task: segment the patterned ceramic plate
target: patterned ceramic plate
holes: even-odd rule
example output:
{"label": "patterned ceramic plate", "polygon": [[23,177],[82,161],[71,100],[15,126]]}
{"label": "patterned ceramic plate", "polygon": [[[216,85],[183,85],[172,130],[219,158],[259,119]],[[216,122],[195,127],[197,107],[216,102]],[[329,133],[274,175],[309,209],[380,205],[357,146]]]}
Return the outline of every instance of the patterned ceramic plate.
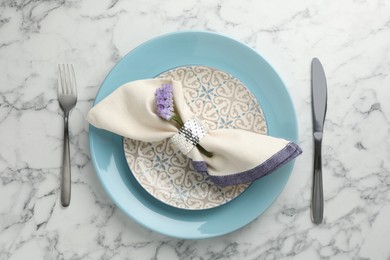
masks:
{"label": "patterned ceramic plate", "polygon": [[[207,176],[197,172],[193,169],[190,160],[173,147],[170,141],[166,140],[158,143],[147,143],[124,138],[124,147],[126,159],[132,173],[143,188],[155,198],[174,207],[192,210],[200,210],[212,208],[225,204],[240,195],[250,184],[245,184],[230,186],[222,188],[212,183]],[[267,134],[267,126],[263,112],[254,96],[243,83],[228,73],[210,67],[200,66],[186,66],[176,68],[163,73],[157,77],[171,78],[182,82],[186,102],[194,113],[209,129],[228,128],[243,129],[262,134]]]}

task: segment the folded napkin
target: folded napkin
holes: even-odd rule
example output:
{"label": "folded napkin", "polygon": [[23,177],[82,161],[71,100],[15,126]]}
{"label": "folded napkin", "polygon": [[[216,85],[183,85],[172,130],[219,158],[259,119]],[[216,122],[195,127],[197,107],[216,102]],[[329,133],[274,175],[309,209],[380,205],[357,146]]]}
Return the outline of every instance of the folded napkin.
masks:
{"label": "folded napkin", "polygon": [[[196,170],[208,175],[213,182],[221,186],[233,185],[251,182],[266,175],[295,158],[302,152],[298,145],[290,141],[239,129],[223,129],[207,130],[194,115],[185,102],[181,82],[169,79],[148,79],[130,82],[121,86],[91,109],[87,116],[87,121],[94,126],[128,138],[145,142],[155,142],[170,138],[176,148],[190,158],[193,165]],[[175,112],[184,124],[182,128],[163,119],[157,114],[159,105],[156,96],[156,91],[167,84],[171,87]],[[202,147],[213,154],[211,157],[206,156],[200,151]]]}

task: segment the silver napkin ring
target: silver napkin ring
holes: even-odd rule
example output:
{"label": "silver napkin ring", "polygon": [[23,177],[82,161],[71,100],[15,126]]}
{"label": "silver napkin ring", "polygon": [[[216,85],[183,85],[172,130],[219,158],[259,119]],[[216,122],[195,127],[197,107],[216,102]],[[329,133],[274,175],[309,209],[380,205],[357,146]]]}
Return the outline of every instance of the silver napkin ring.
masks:
{"label": "silver napkin ring", "polygon": [[194,116],[183,124],[185,125],[179,129],[178,132],[173,135],[170,140],[171,140],[174,145],[185,155],[187,155],[199,142],[207,133],[207,130],[200,121],[199,119]]}

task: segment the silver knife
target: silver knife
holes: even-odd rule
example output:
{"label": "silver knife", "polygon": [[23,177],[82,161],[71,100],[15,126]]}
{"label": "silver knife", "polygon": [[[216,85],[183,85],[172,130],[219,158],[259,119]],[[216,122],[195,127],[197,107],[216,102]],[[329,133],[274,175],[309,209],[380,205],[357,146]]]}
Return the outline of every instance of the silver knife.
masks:
{"label": "silver knife", "polygon": [[311,214],[312,222],[319,225],[323,219],[324,204],[323,197],[322,166],[321,153],[321,148],[323,133],[323,129],[327,106],[327,86],[325,73],[319,59],[313,58],[312,60],[311,73],[312,101],[313,134],[314,140],[314,163],[313,182],[312,191]]}

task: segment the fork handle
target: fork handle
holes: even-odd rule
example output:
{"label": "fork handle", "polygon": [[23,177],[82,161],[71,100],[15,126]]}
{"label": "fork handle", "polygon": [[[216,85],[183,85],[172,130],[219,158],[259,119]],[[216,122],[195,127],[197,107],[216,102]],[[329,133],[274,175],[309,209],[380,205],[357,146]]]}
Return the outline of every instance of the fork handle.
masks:
{"label": "fork handle", "polygon": [[61,203],[63,207],[68,207],[70,203],[71,191],[71,176],[70,157],[69,142],[68,121],[68,115],[64,116],[64,127],[63,158],[62,171],[61,192]]}

